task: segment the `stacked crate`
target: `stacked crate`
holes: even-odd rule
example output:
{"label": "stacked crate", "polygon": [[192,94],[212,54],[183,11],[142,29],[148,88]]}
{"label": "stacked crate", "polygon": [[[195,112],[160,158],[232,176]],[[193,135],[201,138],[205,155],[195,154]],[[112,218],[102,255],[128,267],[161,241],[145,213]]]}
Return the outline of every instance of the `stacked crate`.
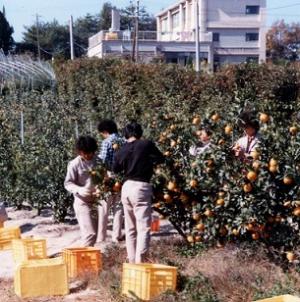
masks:
{"label": "stacked crate", "polygon": [[19,227],[1,227],[0,230],[0,250],[4,250],[11,249],[13,239],[17,239],[21,238],[21,232]]}
{"label": "stacked crate", "polygon": [[13,257],[16,264],[17,264],[31,260],[43,259],[47,258],[46,241],[45,239],[25,238],[23,239],[16,239],[12,240],[12,247]]}

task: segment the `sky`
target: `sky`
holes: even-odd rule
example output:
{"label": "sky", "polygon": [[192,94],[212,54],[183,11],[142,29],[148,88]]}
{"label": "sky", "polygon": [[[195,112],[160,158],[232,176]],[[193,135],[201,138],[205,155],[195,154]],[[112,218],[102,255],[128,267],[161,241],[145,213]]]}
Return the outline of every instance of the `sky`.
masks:
{"label": "sky", "polygon": [[[24,30],[24,26],[31,26],[35,21],[37,13],[41,21],[51,21],[54,19],[58,20],[61,24],[67,24],[70,15],[73,15],[74,19],[84,16],[87,14],[94,14],[99,13],[104,2],[110,2],[114,5],[121,8],[127,6],[131,0],[46,0],[0,0],[0,9],[4,4],[6,12],[6,16],[11,26],[13,26],[15,31],[14,36],[15,41],[22,41],[22,33]],[[268,6],[268,25],[271,25],[275,20],[283,19],[289,22],[300,22],[300,1],[294,0],[267,0]],[[146,6],[147,10],[153,14],[157,13],[162,9],[167,7],[179,1],[176,0],[140,0],[141,4]]]}

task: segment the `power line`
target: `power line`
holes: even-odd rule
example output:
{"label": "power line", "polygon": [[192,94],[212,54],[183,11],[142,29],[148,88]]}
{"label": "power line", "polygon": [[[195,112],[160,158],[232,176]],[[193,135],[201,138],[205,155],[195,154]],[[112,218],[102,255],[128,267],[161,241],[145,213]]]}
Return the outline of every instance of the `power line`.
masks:
{"label": "power line", "polygon": [[299,2],[297,3],[296,3],[288,5],[278,7],[270,8],[266,8],[269,10],[275,10],[284,8],[288,8],[298,6],[300,5],[300,2]]}

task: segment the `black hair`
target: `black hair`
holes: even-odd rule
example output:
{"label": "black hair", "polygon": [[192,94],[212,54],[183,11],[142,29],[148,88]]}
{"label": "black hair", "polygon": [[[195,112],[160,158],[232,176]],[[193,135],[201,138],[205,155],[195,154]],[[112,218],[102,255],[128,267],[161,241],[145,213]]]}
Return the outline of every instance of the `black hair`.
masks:
{"label": "black hair", "polygon": [[81,136],[77,139],[76,144],[76,149],[79,153],[81,151],[85,153],[92,153],[96,152],[98,148],[96,140],[93,137],[89,136]]}
{"label": "black hair", "polygon": [[256,133],[259,131],[260,127],[259,121],[256,118],[257,112],[255,111],[245,111],[241,113],[239,117],[239,125],[244,129],[248,127],[255,129]]}
{"label": "black hair", "polygon": [[248,127],[250,127],[254,129],[255,129],[256,134],[259,131],[260,127],[258,120],[247,120],[249,121],[244,121],[243,126],[244,129]]}
{"label": "black hair", "polygon": [[100,121],[97,127],[97,128],[100,133],[103,132],[108,132],[109,134],[118,133],[117,125],[116,124],[113,120],[105,119],[101,121]]}
{"label": "black hair", "polygon": [[141,138],[143,134],[143,130],[140,124],[139,125],[136,121],[132,121],[128,124],[127,124],[123,130],[123,134],[126,139],[129,139],[131,137],[136,137],[134,138],[139,139]]}

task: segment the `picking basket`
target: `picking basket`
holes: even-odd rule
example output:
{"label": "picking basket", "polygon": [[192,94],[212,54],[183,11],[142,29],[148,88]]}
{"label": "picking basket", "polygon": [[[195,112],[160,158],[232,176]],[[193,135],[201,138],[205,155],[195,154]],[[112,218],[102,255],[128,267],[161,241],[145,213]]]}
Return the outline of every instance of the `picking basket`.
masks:
{"label": "picking basket", "polygon": [[169,266],[157,264],[135,264],[123,263],[122,284],[122,294],[128,297],[134,298],[138,298],[145,301],[148,301],[164,292],[168,290],[174,291],[176,289],[177,275],[177,268]]}
{"label": "picking basket", "polygon": [[39,259],[43,259],[47,258],[46,241],[45,239],[24,238],[26,239],[16,239],[12,240],[12,247],[13,257],[16,264],[19,263],[29,260]]}
{"label": "picking basket", "polygon": [[11,248],[11,244],[13,239],[20,239],[21,237],[21,232],[19,227],[2,227],[4,228],[0,228],[0,250],[6,249],[10,249]]}
{"label": "picking basket", "polygon": [[85,247],[83,248],[68,248],[64,249],[62,255],[65,263],[66,263],[68,271],[68,275],[71,279],[82,275],[89,274],[97,274],[101,271],[102,267],[102,256],[100,250],[96,248],[90,247]]}
{"label": "picking basket", "polygon": [[21,264],[17,266],[15,273],[14,284],[15,292],[18,296],[22,298],[26,298],[46,296],[50,296],[65,295],[69,293],[68,281],[67,274],[67,269],[66,264],[63,263],[63,259],[61,257],[57,258],[47,259],[34,260],[30,260]]}

